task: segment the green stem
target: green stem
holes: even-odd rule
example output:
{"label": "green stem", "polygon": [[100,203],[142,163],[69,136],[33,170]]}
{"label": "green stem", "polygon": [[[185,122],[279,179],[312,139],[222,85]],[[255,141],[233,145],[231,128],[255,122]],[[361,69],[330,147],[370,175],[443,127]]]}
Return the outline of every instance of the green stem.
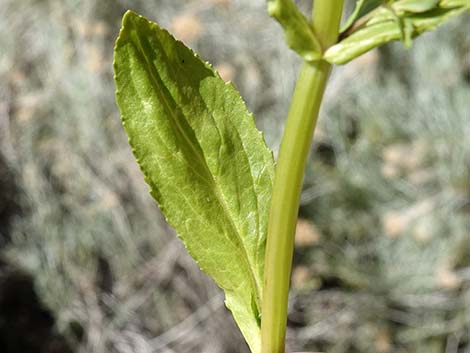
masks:
{"label": "green stem", "polygon": [[[294,243],[294,238],[304,171],[319,110],[331,67],[325,60],[310,64],[305,62],[302,66],[293,96],[279,153],[270,210],[265,265],[262,310],[262,353],[284,353],[287,318],[287,307],[290,277]],[[343,4],[343,0],[316,0],[314,4],[313,27],[323,47],[327,48],[335,43],[337,39]]]}

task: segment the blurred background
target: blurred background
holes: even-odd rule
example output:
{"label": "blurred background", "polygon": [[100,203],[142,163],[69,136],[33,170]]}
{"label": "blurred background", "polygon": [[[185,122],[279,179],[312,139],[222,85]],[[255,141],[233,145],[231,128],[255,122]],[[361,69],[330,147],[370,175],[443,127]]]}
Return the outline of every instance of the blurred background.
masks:
{"label": "blurred background", "polygon": [[[124,11],[131,8],[167,28],[217,68],[225,80],[233,80],[257,118],[258,127],[265,132],[267,143],[276,153],[300,61],[285,46],[279,26],[266,15],[264,0],[0,0],[0,351],[4,353],[249,353],[248,349],[223,303],[223,293],[201,272],[160,215],[130,151],[115,104],[111,53]],[[306,350],[333,353],[470,353],[470,18],[467,14],[416,40],[412,50],[405,50],[400,42],[384,46],[334,71],[325,99],[305,179],[297,233],[288,322],[288,351]],[[310,1],[300,1],[299,5],[308,12]]]}

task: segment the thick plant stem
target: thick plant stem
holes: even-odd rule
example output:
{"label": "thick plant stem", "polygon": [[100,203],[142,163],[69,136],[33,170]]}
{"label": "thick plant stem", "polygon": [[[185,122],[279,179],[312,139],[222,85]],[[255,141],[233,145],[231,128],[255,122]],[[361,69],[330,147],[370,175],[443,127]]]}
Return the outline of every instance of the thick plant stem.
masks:
{"label": "thick plant stem", "polygon": [[[304,171],[319,110],[331,67],[325,60],[313,63],[303,63],[293,96],[279,153],[269,218],[267,246],[266,252],[262,308],[261,332],[262,338],[262,353],[284,353],[287,318],[287,307],[290,277],[294,243],[294,238]],[[318,38],[325,49],[336,42],[343,4],[343,0],[315,0],[314,7],[313,25]]]}
{"label": "thick plant stem", "polygon": [[325,62],[320,62],[313,65],[304,63],[300,73],[287,121],[276,168],[276,173],[269,217],[268,234],[265,265],[262,310],[262,353],[284,353],[284,345],[287,317],[287,305],[294,239],[300,195],[305,165],[317,116],[330,68],[329,64]]}

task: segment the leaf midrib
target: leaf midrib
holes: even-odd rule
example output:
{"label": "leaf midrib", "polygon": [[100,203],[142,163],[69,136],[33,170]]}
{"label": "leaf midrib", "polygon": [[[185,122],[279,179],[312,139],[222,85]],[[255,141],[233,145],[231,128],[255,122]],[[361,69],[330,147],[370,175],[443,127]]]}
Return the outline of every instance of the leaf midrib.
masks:
{"label": "leaf midrib", "polygon": [[[167,111],[172,118],[181,135],[186,141],[208,174],[210,184],[218,201],[227,217],[230,222],[242,251],[243,257],[248,266],[248,270],[250,275],[250,279],[256,292],[256,299],[258,306],[261,292],[260,287],[256,278],[255,265],[249,260],[249,256],[240,231],[232,217],[226,200],[219,186],[211,172],[203,155],[199,152],[197,148],[180,125],[179,121],[166,96],[161,94],[159,85],[159,81],[152,70],[153,66],[146,55],[136,30],[130,32],[135,34],[135,36],[129,36],[135,40],[131,40],[136,46],[137,51],[143,59],[146,70],[151,78],[152,85],[154,85],[157,89],[155,90],[164,104]],[[229,237],[228,237],[229,241],[234,241]],[[181,114],[185,115],[180,108]],[[169,90],[165,87],[168,91],[168,92],[171,97]],[[203,151],[202,150],[201,146],[198,147]],[[158,70],[156,70],[158,76]],[[149,25],[152,26],[151,22]]]}

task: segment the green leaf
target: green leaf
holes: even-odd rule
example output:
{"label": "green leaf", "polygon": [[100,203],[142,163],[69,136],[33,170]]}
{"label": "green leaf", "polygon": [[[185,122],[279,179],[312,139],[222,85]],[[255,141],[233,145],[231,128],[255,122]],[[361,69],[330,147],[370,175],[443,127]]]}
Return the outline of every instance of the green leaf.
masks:
{"label": "green leaf", "polygon": [[467,5],[468,7],[469,1],[470,0],[441,0],[439,4],[440,6],[441,7],[446,8],[459,7]]}
{"label": "green leaf", "polygon": [[289,47],[300,55],[305,60],[309,62],[320,60],[322,56],[322,48],[320,43],[316,36],[312,27],[307,19],[299,10],[291,0],[268,0],[268,11],[269,15],[276,19],[284,29],[285,40]]}
{"label": "green leaf", "polygon": [[420,13],[425,12],[431,10],[437,6],[440,0],[400,0],[393,3],[392,6],[393,10],[398,13],[407,12],[416,13]]}
{"label": "green leaf", "polygon": [[260,352],[260,320],[264,258],[268,212],[274,172],[273,158],[244,103],[232,84],[226,84],[212,68],[167,32],[139,15],[129,11],[124,15],[122,28],[115,47],[115,78],[117,86],[117,100],[130,144],[153,195],[167,220],[174,228],[197,263],[225,291],[227,307],[231,310],[252,351],[256,353]]}
{"label": "green leaf", "polygon": [[406,13],[400,16],[395,13],[388,7],[380,7],[374,11],[374,16],[369,19],[366,24],[358,29],[338,43],[328,48],[324,55],[324,59],[333,64],[344,64],[368,51],[378,46],[394,40],[405,40],[405,43],[410,43],[412,39],[427,31],[433,30],[438,26],[444,23],[451,18],[470,10],[470,0],[455,0],[451,3],[456,7],[450,7],[448,3],[444,1],[445,6],[436,6],[428,11],[416,13]]}
{"label": "green leaf", "polygon": [[353,25],[355,21],[366,15],[381,5],[385,0],[358,0],[352,13],[347,19],[343,25],[341,26],[340,33],[342,33],[346,31]]}
{"label": "green leaf", "polygon": [[393,40],[397,40],[401,38],[401,32],[399,27],[393,22],[384,22],[363,28],[339,43],[329,48],[325,54],[325,59],[331,63],[338,64],[344,64],[372,49],[382,44]]}

